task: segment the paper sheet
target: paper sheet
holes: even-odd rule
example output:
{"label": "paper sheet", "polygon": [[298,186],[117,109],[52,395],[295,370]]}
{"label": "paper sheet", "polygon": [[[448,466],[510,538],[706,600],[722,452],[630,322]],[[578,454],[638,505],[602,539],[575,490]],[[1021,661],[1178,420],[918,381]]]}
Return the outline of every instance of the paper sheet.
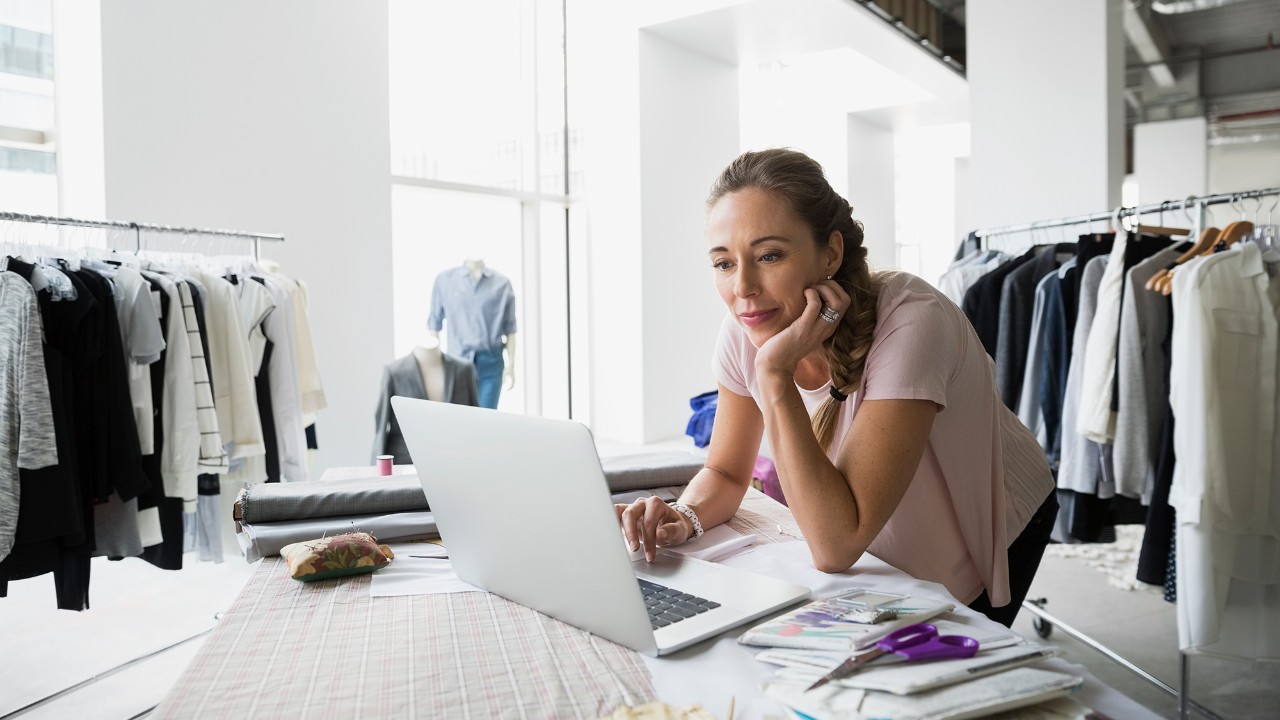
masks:
{"label": "paper sheet", "polygon": [[387,566],[373,574],[370,590],[370,597],[379,597],[474,592],[484,591],[459,579],[452,569],[446,549],[440,545],[425,543],[402,543],[389,546],[395,554],[394,560]]}

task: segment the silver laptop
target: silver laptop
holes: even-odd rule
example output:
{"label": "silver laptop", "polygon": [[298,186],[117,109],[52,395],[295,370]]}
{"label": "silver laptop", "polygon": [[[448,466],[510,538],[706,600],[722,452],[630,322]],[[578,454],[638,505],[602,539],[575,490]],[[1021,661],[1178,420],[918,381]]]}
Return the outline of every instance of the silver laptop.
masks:
{"label": "silver laptop", "polygon": [[590,430],[580,423],[499,412],[494,410],[393,396],[392,405],[454,569],[462,580],[650,656],[668,653],[808,598],[810,589],[764,576],[661,551],[653,562],[632,559],[625,546]]}

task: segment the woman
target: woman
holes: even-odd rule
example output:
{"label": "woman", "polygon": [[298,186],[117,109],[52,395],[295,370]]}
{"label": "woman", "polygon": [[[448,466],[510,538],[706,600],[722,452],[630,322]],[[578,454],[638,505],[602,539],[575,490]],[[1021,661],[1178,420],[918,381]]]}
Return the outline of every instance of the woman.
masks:
{"label": "woman", "polygon": [[718,406],[705,468],[698,472],[676,504],[649,497],[617,508],[625,537],[634,550],[642,544],[651,560],[657,546],[679,544],[732,517],[745,495],[763,434],[767,435],[783,491],[808,544],[816,569],[842,573],[868,552],[915,577],[943,584],[956,598],[1006,626],[1011,625],[1038,566],[1056,514],[1054,483],[1039,444],[997,397],[992,364],[964,314],[939,291],[915,276],[900,272],[870,273],[861,224],[853,220],[849,204],[831,189],[818,163],[799,152],[776,149],[742,154],[720,175],[708,199],[709,257],[718,291],[730,312],[721,329],[713,366],[719,383]]}

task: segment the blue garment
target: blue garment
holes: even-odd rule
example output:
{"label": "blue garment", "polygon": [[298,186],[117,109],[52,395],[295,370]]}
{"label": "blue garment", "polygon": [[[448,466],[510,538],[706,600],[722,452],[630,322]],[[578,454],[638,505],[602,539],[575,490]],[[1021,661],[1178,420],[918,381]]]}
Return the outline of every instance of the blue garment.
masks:
{"label": "blue garment", "polygon": [[434,281],[430,311],[427,322],[429,329],[440,332],[447,317],[449,324],[447,335],[447,353],[470,360],[480,350],[501,350],[504,346],[504,336],[516,333],[515,297],[510,281],[507,277],[489,268],[482,270],[479,279],[474,279],[468,268],[460,266],[440,273]]}
{"label": "blue garment", "polygon": [[691,398],[690,405],[694,412],[689,421],[686,428],[686,434],[692,437],[697,447],[706,447],[709,443],[712,431],[718,400],[718,391],[714,390]]}
{"label": "blue garment", "polygon": [[478,397],[478,406],[493,409],[497,408],[503,381],[504,361],[503,352],[500,348],[496,350],[483,350],[475,351],[472,360],[476,368]]}

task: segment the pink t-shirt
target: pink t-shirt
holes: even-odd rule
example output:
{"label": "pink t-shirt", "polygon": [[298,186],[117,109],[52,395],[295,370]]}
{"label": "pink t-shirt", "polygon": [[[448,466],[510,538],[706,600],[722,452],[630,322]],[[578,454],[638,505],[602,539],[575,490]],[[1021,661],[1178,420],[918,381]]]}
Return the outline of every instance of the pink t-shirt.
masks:
{"label": "pink t-shirt", "polygon": [[[887,273],[878,302],[878,318],[860,389],[843,404],[829,456],[834,458],[863,399],[926,399],[940,406],[918,469],[899,506],[867,551],[916,578],[942,583],[959,600],[967,604],[986,590],[994,607],[1010,602],[1007,550],[1055,485],[1038,441],[1001,401],[994,387],[994,366],[963,312],[941,292],[911,273]],[[736,393],[753,397],[760,405],[760,391],[755,372],[756,349],[731,315],[723,323],[712,369],[721,385]],[[799,389],[811,417],[829,394],[830,383],[814,390]]]}

